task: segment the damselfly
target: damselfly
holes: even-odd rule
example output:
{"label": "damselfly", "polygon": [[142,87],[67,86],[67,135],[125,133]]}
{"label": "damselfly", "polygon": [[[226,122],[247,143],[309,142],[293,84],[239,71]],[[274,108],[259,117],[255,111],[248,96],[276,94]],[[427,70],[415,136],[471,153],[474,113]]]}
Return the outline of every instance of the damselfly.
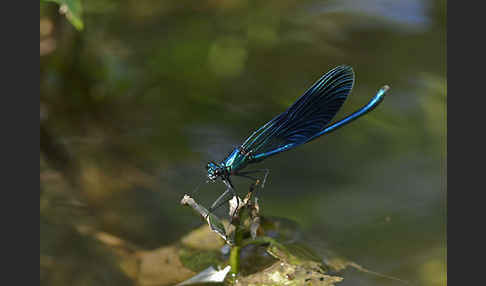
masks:
{"label": "damselfly", "polygon": [[336,130],[369,112],[381,103],[386,93],[389,89],[388,85],[383,86],[371,100],[364,106],[350,115],[333,124],[329,123],[344,103],[354,84],[354,73],[352,68],[348,66],[338,66],[324,75],[285,111],[275,117],[250,135],[241,146],[236,148],[219,164],[213,161],[209,162],[206,167],[209,181],[214,183],[219,177],[228,189],[213,203],[209,211],[212,211],[228,200],[231,196],[236,195],[234,186],[230,178],[233,175],[258,180],[250,174],[261,173],[265,174],[261,185],[263,189],[269,170],[265,169],[242,171],[247,165],[259,162],[269,157],[294,148]]}

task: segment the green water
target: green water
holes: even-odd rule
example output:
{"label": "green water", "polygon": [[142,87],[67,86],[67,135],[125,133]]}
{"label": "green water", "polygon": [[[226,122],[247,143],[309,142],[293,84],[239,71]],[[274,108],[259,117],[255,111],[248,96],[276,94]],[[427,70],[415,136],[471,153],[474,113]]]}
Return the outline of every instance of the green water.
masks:
{"label": "green water", "polygon": [[[189,210],[179,205],[180,199],[204,180],[206,161],[221,160],[254,130],[284,110],[318,78],[336,65],[345,64],[353,66],[356,76],[354,89],[336,118],[341,118],[364,105],[384,83],[391,86],[390,94],[376,110],[341,130],[293,150],[271,158],[255,166],[269,168],[271,172],[260,201],[263,213],[295,220],[305,230],[307,242],[315,248],[329,248],[371,270],[408,280],[417,285],[446,285],[446,53],[446,28],[445,1],[389,1],[385,0],[347,1],[147,1],[86,0],[82,2],[84,30],[78,32],[58,11],[58,5],[41,2],[40,104],[42,128],[40,162],[41,176],[40,215],[41,283],[48,285],[134,285],[134,280],[119,270],[110,251],[75,231],[82,226],[104,231],[144,249],[154,249],[172,243],[203,222]],[[400,283],[349,270],[340,285],[400,285]],[[208,206],[225,189],[222,184],[203,184],[195,197]],[[248,181],[235,179],[238,190],[247,188]],[[73,200],[83,202],[80,208]]]}

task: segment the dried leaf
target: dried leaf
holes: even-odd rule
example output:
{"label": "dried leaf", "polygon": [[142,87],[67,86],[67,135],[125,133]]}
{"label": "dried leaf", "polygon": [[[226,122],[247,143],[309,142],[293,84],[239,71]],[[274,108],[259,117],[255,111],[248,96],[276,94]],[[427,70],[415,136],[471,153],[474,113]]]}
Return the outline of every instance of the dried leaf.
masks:
{"label": "dried leaf", "polygon": [[263,271],[244,277],[237,279],[235,285],[239,286],[250,285],[286,285],[290,286],[305,285],[311,285],[332,286],[336,283],[342,281],[342,277],[328,275],[323,272],[317,263],[313,264],[312,263],[301,265],[296,265],[283,261],[279,261]]}

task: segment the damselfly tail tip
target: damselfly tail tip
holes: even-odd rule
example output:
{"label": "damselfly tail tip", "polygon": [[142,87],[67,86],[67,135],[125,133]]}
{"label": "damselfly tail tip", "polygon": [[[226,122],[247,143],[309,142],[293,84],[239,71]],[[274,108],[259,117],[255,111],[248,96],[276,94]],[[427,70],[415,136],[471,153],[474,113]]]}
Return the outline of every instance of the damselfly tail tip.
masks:
{"label": "damselfly tail tip", "polygon": [[390,86],[389,85],[385,85],[377,92],[377,96],[380,97],[382,97],[383,98],[389,90],[390,88]]}
{"label": "damselfly tail tip", "polygon": [[383,93],[387,93],[389,91],[390,87],[389,85],[384,85],[381,89]]}

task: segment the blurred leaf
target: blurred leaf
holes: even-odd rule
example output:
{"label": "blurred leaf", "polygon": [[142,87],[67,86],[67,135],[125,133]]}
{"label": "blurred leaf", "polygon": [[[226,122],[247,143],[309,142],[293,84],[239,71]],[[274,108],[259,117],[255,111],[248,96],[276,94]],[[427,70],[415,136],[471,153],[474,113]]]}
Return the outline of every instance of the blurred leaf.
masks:
{"label": "blurred leaf", "polygon": [[210,68],[216,76],[227,77],[235,77],[241,74],[244,70],[248,55],[248,53],[244,41],[236,38],[226,37],[217,40],[210,46],[208,58]]}
{"label": "blurred leaf", "polygon": [[166,246],[154,250],[138,252],[140,263],[137,280],[137,285],[145,286],[162,285],[173,285],[188,278],[196,274],[194,272],[184,266],[179,257],[180,248],[176,246]]}
{"label": "blurred leaf", "polygon": [[424,124],[432,135],[436,138],[446,137],[447,135],[446,122],[447,110],[447,79],[427,73],[423,73],[421,80],[423,88],[421,96],[419,97],[421,106],[424,111],[426,122],[425,120]]}
{"label": "blurred leaf", "polygon": [[60,13],[65,15],[68,20],[76,29],[80,31],[84,29],[84,24],[82,20],[82,11],[83,11],[82,7],[81,0],[42,0],[40,1],[47,2],[54,2],[58,4],[60,6],[59,11]]}
{"label": "blurred leaf", "polygon": [[179,253],[179,258],[183,265],[187,268],[195,272],[201,271],[207,267],[220,265],[223,261],[222,262],[221,254],[219,250],[215,250],[211,251],[207,250],[201,250],[186,248],[182,248]]}
{"label": "blurred leaf", "polygon": [[438,259],[428,259],[425,263],[421,265],[420,273],[421,277],[425,284],[433,286],[447,285],[447,269],[446,262],[442,260]]}
{"label": "blurred leaf", "polygon": [[193,231],[181,238],[181,241],[184,245],[193,249],[206,250],[219,250],[224,244],[223,240],[213,234],[209,227],[203,225],[203,226]]}

